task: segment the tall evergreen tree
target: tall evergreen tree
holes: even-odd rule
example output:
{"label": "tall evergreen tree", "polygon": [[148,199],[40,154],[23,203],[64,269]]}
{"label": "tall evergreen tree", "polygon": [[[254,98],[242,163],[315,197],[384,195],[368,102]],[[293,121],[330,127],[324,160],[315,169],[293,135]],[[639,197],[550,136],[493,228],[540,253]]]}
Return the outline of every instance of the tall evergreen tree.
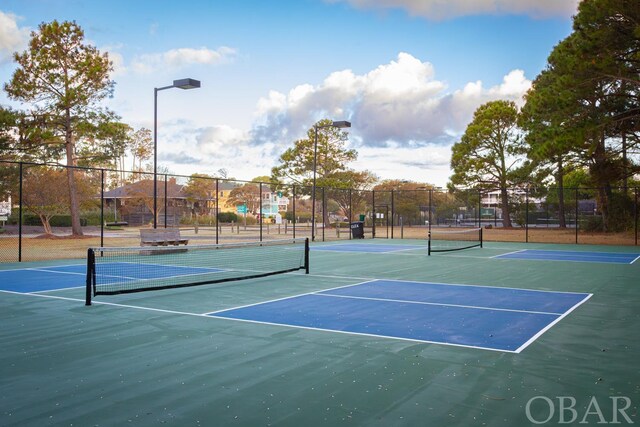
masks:
{"label": "tall evergreen tree", "polygon": [[[10,81],[4,87],[10,98],[32,104],[37,115],[41,117],[53,134],[49,142],[63,148],[67,166],[77,165],[76,145],[82,126],[96,121],[103,111],[99,108],[99,102],[112,93],[114,83],[109,78],[112,65],[106,53],[101,53],[94,47],[85,43],[83,30],[74,22],[54,22],[42,23],[36,31],[32,32],[28,49],[22,53],[14,53],[14,60],[19,64]],[[79,212],[79,202],[73,168],[67,168],[67,177],[72,228],[73,235],[82,235]]]}
{"label": "tall evergreen tree", "polygon": [[525,177],[522,172],[523,164],[522,158],[525,151],[517,124],[518,111],[516,105],[511,101],[498,100],[485,103],[476,110],[472,121],[467,127],[465,132],[460,141],[453,145],[452,150],[451,167],[454,173],[451,177],[451,183],[455,186],[476,186],[480,188],[496,188],[500,190],[503,222],[505,227],[511,227],[509,199],[508,189],[521,183]]}

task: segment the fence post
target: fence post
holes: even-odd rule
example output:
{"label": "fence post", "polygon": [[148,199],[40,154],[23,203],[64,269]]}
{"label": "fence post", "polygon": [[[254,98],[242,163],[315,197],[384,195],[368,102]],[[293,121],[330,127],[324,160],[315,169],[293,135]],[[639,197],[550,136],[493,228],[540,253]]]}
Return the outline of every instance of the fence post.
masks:
{"label": "fence post", "polygon": [[19,207],[18,230],[19,234],[18,245],[18,262],[22,262],[22,232],[23,210],[23,162],[19,162]]}
{"label": "fence post", "polygon": [[259,241],[262,242],[263,238],[263,211],[262,190],[262,182],[260,182],[259,185]]}
{"label": "fence post", "polygon": [[322,189],[322,240],[324,243],[325,239],[325,233],[326,225],[325,219],[328,219],[328,216],[326,212],[327,207],[326,200],[326,189],[324,186]]}
{"label": "fence post", "polygon": [[[349,197],[349,213],[348,228],[349,240],[353,239],[352,238],[352,234],[350,230],[352,219],[353,221],[352,210],[352,194],[351,189],[350,187],[348,191]],[[364,220],[363,222],[363,231],[364,229]]]}
{"label": "fence post", "polygon": [[215,189],[216,193],[215,200],[215,224],[216,232],[215,241],[217,245],[219,242],[219,226],[220,228],[219,219],[219,180],[217,177],[215,180]]}
{"label": "fence post", "polygon": [[579,209],[578,196],[579,192],[577,186],[575,189],[575,244],[579,244],[578,243],[579,219],[578,214],[579,216]]}
{"label": "fence post", "polygon": [[372,237],[375,238],[376,236],[376,221],[375,202],[375,190],[372,190],[372,222],[373,220],[372,227]]}
{"label": "fence post", "polygon": [[165,174],[164,179],[164,228],[167,228],[168,208],[168,178],[167,174]]}
{"label": "fence post", "polygon": [[[100,246],[104,248],[104,228],[105,224],[104,217],[104,178],[105,170],[101,168],[101,198],[100,221]],[[113,222],[117,221],[116,217]]]}
{"label": "fence post", "polygon": [[395,238],[394,237],[394,221],[395,217],[394,202],[394,191],[392,188],[391,193],[391,239]]}
{"label": "fence post", "polygon": [[478,228],[482,228],[482,210],[481,212],[482,206],[482,202],[481,197],[482,199],[482,194],[481,190],[478,190]]}
{"label": "fence post", "polygon": [[293,219],[292,217],[293,227],[293,239],[297,238],[296,237],[296,187],[294,183],[292,190],[293,203],[292,206],[292,211]]}
{"label": "fence post", "polygon": [[635,187],[635,192],[634,190],[635,196],[634,212],[635,224],[635,244],[637,247],[638,243],[638,187]]}
{"label": "fence post", "polygon": [[525,243],[528,243],[529,239],[528,232],[529,212],[529,196],[528,187],[525,191],[525,204],[526,202],[525,211]]}
{"label": "fence post", "polygon": [[428,221],[428,230],[429,234],[431,232],[432,224],[432,196],[433,188],[429,189],[429,202]]}

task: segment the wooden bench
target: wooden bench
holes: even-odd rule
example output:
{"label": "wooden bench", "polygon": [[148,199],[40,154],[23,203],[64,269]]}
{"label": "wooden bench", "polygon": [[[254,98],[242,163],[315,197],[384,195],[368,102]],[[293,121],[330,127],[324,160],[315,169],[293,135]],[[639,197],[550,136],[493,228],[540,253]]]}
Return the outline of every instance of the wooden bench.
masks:
{"label": "wooden bench", "polygon": [[141,246],[177,246],[181,244],[186,245],[188,244],[188,239],[181,238],[179,229],[175,228],[162,228],[158,229],[140,229]]}

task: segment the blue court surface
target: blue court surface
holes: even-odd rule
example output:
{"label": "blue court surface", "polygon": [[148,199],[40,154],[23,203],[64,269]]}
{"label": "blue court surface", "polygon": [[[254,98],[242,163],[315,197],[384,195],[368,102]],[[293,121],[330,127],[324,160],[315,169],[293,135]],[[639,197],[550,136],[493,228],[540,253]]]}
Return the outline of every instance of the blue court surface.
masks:
{"label": "blue court surface", "polygon": [[545,260],[581,262],[609,263],[620,264],[631,264],[640,258],[640,254],[636,253],[591,252],[583,251],[542,250],[530,250],[526,249],[499,255],[492,258],[501,259]]}
{"label": "blue court surface", "polygon": [[381,253],[390,253],[413,250],[423,249],[426,254],[427,248],[426,246],[412,245],[395,245],[373,244],[351,243],[341,243],[339,244],[333,244],[318,246],[313,246],[309,249],[313,251],[324,251],[347,252]]}
{"label": "blue court surface", "polygon": [[[0,270],[0,290],[24,293],[48,291],[86,286],[86,266],[82,264],[69,265],[6,270]],[[224,270],[213,268],[151,264],[114,263],[96,264],[96,274],[101,285],[139,280],[216,273]]]}
{"label": "blue court surface", "polygon": [[209,313],[214,317],[329,331],[383,337],[518,353],[573,310],[590,298],[592,294],[557,292],[464,285],[457,285],[389,280],[373,280],[358,284]]}

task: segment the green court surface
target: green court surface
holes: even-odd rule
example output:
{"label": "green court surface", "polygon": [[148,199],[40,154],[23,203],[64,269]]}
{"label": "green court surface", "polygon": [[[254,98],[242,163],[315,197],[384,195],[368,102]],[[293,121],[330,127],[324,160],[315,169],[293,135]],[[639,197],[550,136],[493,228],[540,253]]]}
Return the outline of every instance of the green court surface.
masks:
{"label": "green court surface", "polygon": [[[359,248],[377,245],[398,246],[399,250],[320,250],[330,243],[311,244],[309,276],[302,271],[256,279],[158,291],[96,297],[92,306],[86,306],[81,274],[78,285],[36,291],[15,289],[0,291],[0,426],[313,426],[317,425],[410,426],[496,426],[559,425],[560,417],[571,421],[573,411],[559,411],[559,396],[575,398],[575,424],[590,425],[616,420],[621,424],[629,424],[619,410],[628,400],[631,406],[621,411],[637,425],[640,400],[640,260],[623,263],[496,257],[526,249],[570,252],[632,254],[640,252],[637,247],[495,243],[485,243],[484,247],[427,256],[425,242],[389,240],[358,241]],[[516,352],[382,336],[214,317],[223,310],[368,282],[374,279],[549,291],[591,295],[534,338],[521,352]],[[65,261],[46,263],[0,264],[0,289],[9,289],[7,270],[84,263]]]}

